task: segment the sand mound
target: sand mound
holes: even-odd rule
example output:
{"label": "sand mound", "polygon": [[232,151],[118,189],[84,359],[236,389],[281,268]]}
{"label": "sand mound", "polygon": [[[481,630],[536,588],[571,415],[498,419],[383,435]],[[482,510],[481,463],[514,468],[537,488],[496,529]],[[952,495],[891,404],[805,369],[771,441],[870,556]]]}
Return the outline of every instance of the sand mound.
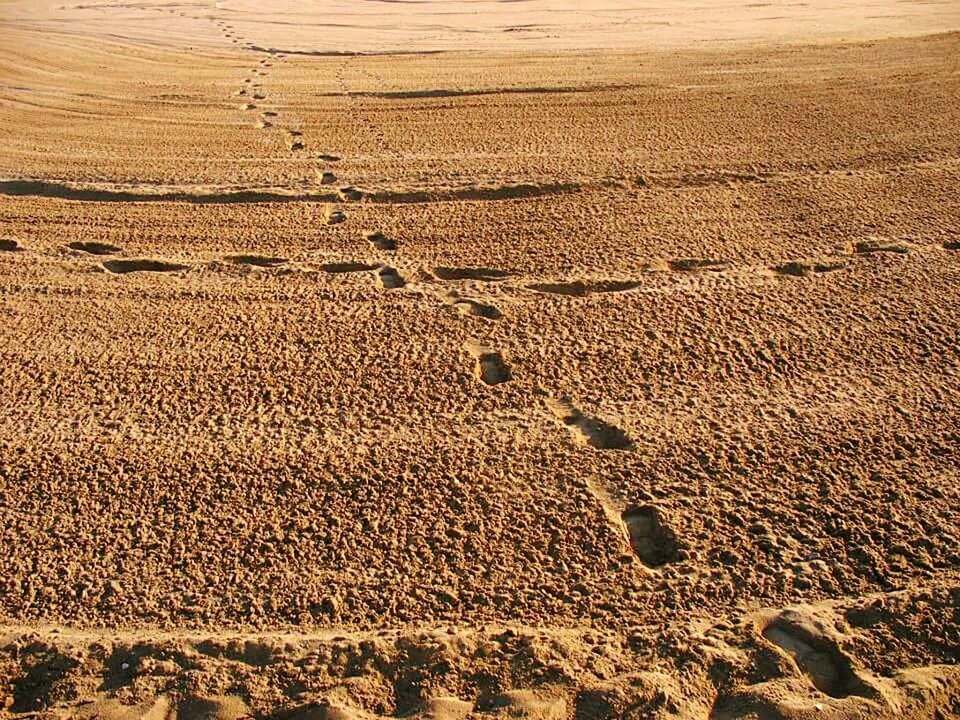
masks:
{"label": "sand mound", "polygon": [[[501,628],[484,631],[447,628],[408,634],[391,632],[312,635],[281,633],[263,635],[49,631],[6,628],[0,655],[0,678],[10,694],[0,699],[14,714],[32,712],[38,717],[127,718],[213,718],[234,720],[249,717],[343,720],[408,717],[436,720],[507,717],[549,720],[615,717],[631,712],[651,717],[738,717],[803,718],[814,712],[831,717],[921,718],[960,702],[960,671],[951,663],[950,649],[928,643],[942,632],[956,632],[950,611],[955,605],[956,586],[952,591],[917,589],[841,603],[826,603],[719,618],[673,627],[662,643],[648,643],[657,630],[637,628],[624,637],[588,629],[559,631]],[[887,672],[886,665],[911,656],[927,665]],[[910,627],[911,633],[890,641],[891,629]]]}

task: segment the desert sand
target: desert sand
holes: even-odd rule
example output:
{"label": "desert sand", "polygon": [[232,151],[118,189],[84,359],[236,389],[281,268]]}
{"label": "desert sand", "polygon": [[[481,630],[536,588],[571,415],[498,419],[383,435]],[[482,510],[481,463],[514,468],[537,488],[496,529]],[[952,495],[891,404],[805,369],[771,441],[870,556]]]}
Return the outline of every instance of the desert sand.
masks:
{"label": "desert sand", "polygon": [[15,718],[385,720],[688,718],[950,718],[960,712],[960,3],[869,0],[790,2],[398,2],[4,2],[0,6],[0,712]]}

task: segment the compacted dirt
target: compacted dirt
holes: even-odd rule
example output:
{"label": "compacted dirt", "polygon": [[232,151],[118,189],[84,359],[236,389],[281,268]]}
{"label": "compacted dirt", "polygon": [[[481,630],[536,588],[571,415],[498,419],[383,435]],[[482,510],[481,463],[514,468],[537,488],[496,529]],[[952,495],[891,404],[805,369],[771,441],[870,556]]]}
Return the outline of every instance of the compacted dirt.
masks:
{"label": "compacted dirt", "polygon": [[478,24],[478,51],[446,51],[463,30],[437,29],[432,53],[429,17],[375,55],[356,26],[324,36],[316,7],[300,27],[289,13],[230,3],[56,5],[5,1],[0,7],[0,716],[50,718],[468,718],[949,718],[960,711],[960,33],[914,4],[889,27],[851,24],[850,42],[747,34],[745,40],[614,50],[615,23],[541,30],[544,49],[523,39],[523,7],[509,28]]}

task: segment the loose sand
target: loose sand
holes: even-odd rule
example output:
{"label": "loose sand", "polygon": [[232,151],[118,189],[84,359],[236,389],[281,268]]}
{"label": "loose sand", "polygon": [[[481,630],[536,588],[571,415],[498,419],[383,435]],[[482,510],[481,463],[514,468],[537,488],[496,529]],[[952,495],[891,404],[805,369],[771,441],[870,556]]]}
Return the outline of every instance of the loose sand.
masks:
{"label": "loose sand", "polygon": [[960,101],[960,6],[954,2],[671,3],[527,2],[44,3],[0,1],[0,715],[40,718],[514,719],[951,717],[960,713]]}

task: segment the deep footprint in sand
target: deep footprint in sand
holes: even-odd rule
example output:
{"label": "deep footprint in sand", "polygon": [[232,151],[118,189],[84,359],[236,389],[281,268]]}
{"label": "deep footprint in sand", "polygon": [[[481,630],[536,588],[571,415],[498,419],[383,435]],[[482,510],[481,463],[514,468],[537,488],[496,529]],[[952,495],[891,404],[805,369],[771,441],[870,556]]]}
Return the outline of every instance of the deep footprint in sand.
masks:
{"label": "deep footprint in sand", "polygon": [[474,372],[475,377],[490,387],[508,382],[512,379],[512,373],[501,352],[492,349],[484,345],[472,342],[466,344],[465,348],[476,361]]}
{"label": "deep footprint in sand", "polygon": [[378,279],[382,287],[386,289],[395,289],[403,287],[406,284],[404,279],[399,274],[397,270],[389,266],[382,265],[377,272]]}
{"label": "deep footprint in sand", "polygon": [[173,263],[150,259],[133,259],[131,260],[109,260],[102,263],[103,267],[111,273],[122,274],[137,272],[166,273],[177,272],[189,269],[188,265]]}
{"label": "deep footprint in sand", "polygon": [[832,272],[842,269],[846,266],[846,262],[842,260],[825,260],[823,261],[810,262],[804,261],[790,261],[774,267],[773,270],[780,274],[796,277],[805,277],[815,274]]}
{"label": "deep footprint in sand", "polygon": [[267,256],[253,255],[231,255],[224,258],[227,261],[236,264],[248,265],[267,268],[279,266],[288,262],[285,258]]}
{"label": "deep footprint in sand", "polygon": [[318,172],[319,178],[319,182],[323,185],[327,185],[332,184],[336,182],[336,176],[331,172],[328,171]]}
{"label": "deep footprint in sand", "polygon": [[641,561],[649,567],[658,567],[676,558],[676,542],[674,533],[665,522],[660,511],[652,506],[631,507],[623,512],[621,518],[626,528],[632,549]]}
{"label": "deep footprint in sand", "polygon": [[328,225],[334,225],[342,223],[346,221],[346,216],[344,212],[332,208],[328,208],[325,212],[325,220]]}
{"label": "deep footprint in sand", "polygon": [[339,189],[339,195],[343,201],[356,202],[362,200],[364,194],[360,190],[351,186],[350,186]]}
{"label": "deep footprint in sand", "polygon": [[461,268],[441,266],[434,268],[434,275],[441,280],[474,280],[491,282],[505,279],[513,275],[508,271],[493,268],[473,267]]}
{"label": "deep footprint in sand", "polygon": [[910,251],[911,247],[908,243],[884,238],[869,238],[854,244],[854,252],[858,254],[888,253],[901,254],[906,254]]}
{"label": "deep footprint in sand", "polygon": [[694,272],[699,271],[720,272],[729,269],[730,265],[728,262],[713,259],[697,258],[685,258],[668,261],[668,265],[671,270],[679,272]]}
{"label": "deep footprint in sand", "polygon": [[77,241],[72,242],[67,245],[69,249],[95,255],[109,255],[121,252],[121,248],[112,244],[90,241]]}
{"label": "deep footprint in sand", "polygon": [[629,450],[633,448],[633,442],[624,431],[600,419],[587,417],[566,398],[562,399],[548,398],[546,402],[547,406],[557,419],[561,421],[570,431],[579,444],[586,445],[603,450]]}
{"label": "deep footprint in sand", "polygon": [[943,248],[947,250],[955,251],[960,250],[960,241],[947,241],[943,243]]}
{"label": "deep footprint in sand", "polygon": [[851,662],[832,639],[827,636],[816,623],[788,609],[774,619],[762,632],[763,637],[778,647],[791,657],[802,672],[808,676],[815,687],[827,695],[836,698],[868,694],[867,689],[854,671]]}
{"label": "deep footprint in sand", "polygon": [[0,241],[0,251],[9,252],[14,252],[18,251],[22,249],[16,240],[6,238],[2,238]]}
{"label": "deep footprint in sand", "polygon": [[492,305],[483,303],[469,298],[457,298],[451,299],[451,304],[454,309],[463,316],[474,317],[490,320],[497,320],[501,318],[502,314],[499,309]]}
{"label": "deep footprint in sand", "polygon": [[578,281],[563,283],[537,283],[526,286],[527,288],[536,292],[548,294],[555,294],[573,297],[585,297],[591,294],[614,293],[624,292],[635,289],[641,285],[640,281]]}
{"label": "deep footprint in sand", "polygon": [[397,248],[397,243],[394,239],[387,237],[384,233],[377,231],[375,232],[369,232],[365,234],[365,239],[378,250],[385,251],[395,251]]}
{"label": "deep footprint in sand", "polygon": [[367,272],[379,269],[377,265],[354,262],[344,262],[342,263],[327,263],[320,266],[320,269],[325,272],[335,274],[348,273]]}

